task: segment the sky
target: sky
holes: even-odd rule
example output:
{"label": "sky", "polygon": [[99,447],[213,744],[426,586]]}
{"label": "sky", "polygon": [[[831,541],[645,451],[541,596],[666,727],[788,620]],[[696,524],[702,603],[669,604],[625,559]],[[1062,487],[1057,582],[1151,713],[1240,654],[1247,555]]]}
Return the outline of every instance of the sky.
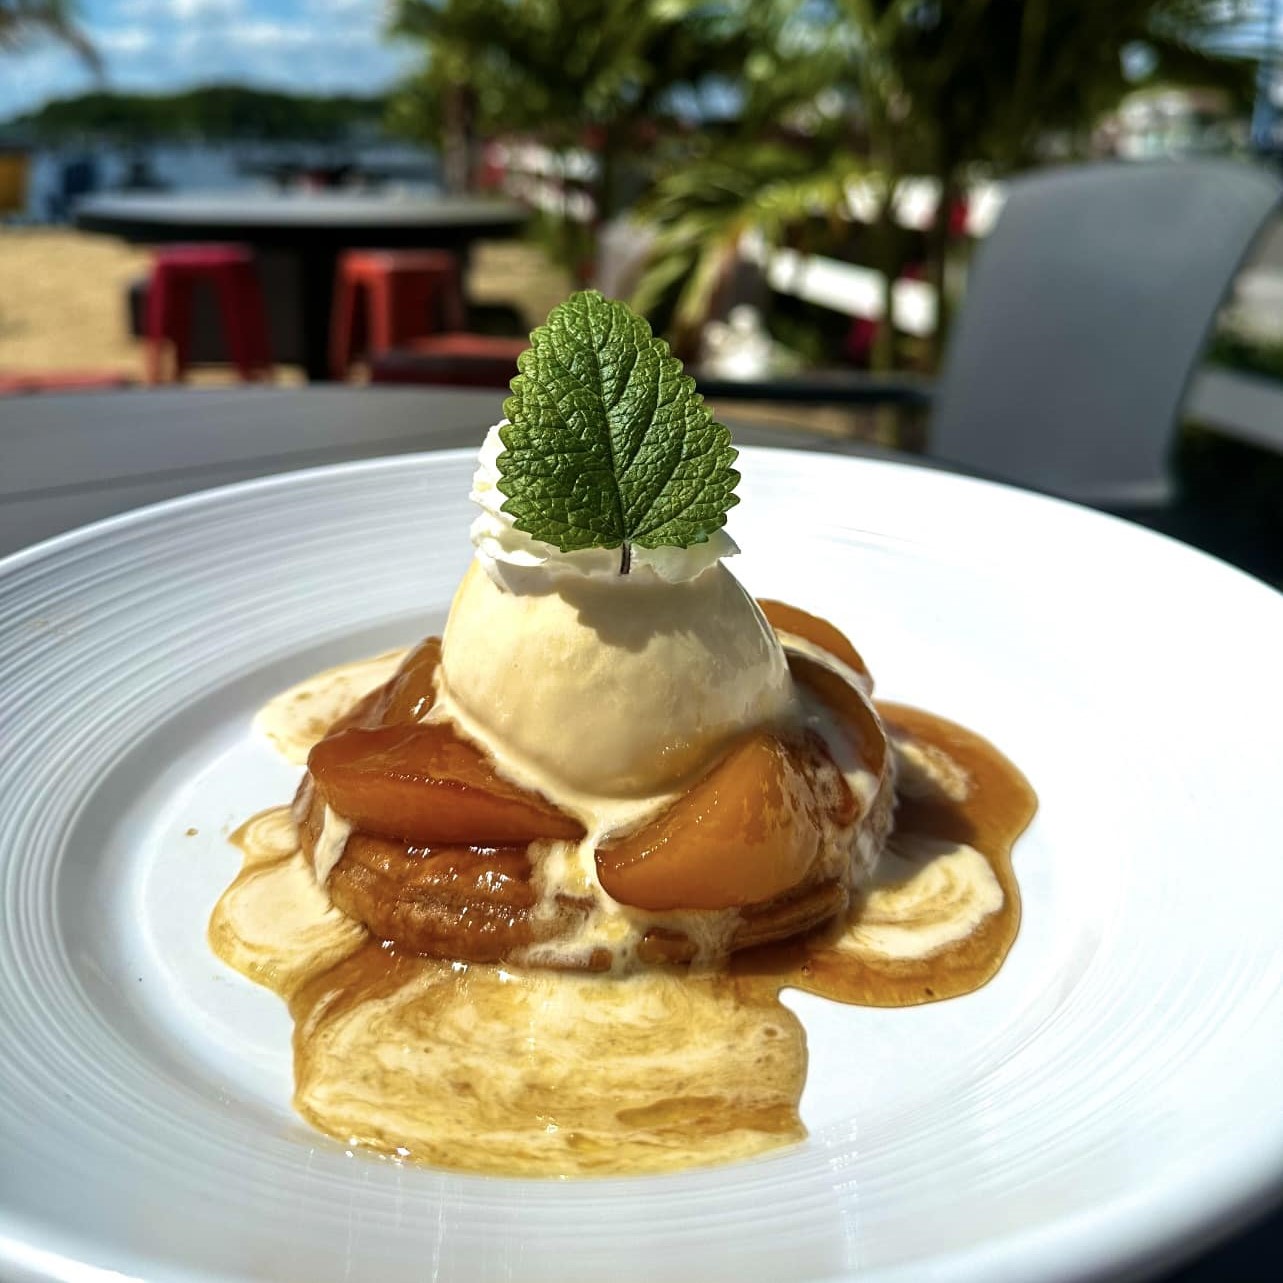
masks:
{"label": "sky", "polygon": [[[416,60],[412,49],[382,39],[385,0],[80,0],[81,24],[102,56],[109,88],[137,91],[159,91],[218,81],[308,91],[373,93],[384,89]],[[46,100],[81,93],[94,87],[94,79],[71,51],[43,41],[15,53],[0,52],[0,121],[37,106]]]}
{"label": "sky", "polygon": [[[318,92],[379,92],[417,61],[414,50],[381,37],[387,0],[80,0],[81,23],[104,59],[107,87],[124,90],[160,91],[219,81]],[[46,41],[15,53],[0,52],[0,122],[53,98],[77,94],[94,87],[93,77],[71,51]],[[1238,40],[1261,47],[1271,0],[1254,0],[1255,19],[1237,28]],[[1283,22],[1283,0],[1274,0],[1275,21]]]}

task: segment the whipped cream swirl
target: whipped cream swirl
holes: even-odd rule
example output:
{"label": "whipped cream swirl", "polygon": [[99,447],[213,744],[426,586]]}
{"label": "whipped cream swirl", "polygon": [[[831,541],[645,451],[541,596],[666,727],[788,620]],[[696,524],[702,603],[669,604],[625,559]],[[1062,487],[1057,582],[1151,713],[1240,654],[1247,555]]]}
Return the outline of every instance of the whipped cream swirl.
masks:
{"label": "whipped cream swirl", "polygon": [[[504,584],[512,569],[560,574],[565,573],[589,576],[619,576],[619,551],[597,548],[564,552],[515,528],[511,515],[501,511],[505,497],[498,488],[499,474],[498,458],[504,449],[499,433],[508,421],[504,420],[490,428],[479,452],[470,498],[482,509],[470,528],[477,559],[492,579]],[[664,547],[653,549],[633,547],[632,568],[643,582],[650,574],[672,584],[692,580],[725,557],[735,555],[740,550],[723,528],[713,533],[706,542],[686,548]]]}

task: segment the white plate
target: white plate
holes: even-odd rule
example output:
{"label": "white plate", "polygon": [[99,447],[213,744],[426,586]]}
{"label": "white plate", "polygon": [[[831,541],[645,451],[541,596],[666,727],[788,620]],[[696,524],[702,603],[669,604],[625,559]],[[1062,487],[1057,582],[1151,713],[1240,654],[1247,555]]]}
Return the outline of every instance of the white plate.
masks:
{"label": "white plate", "polygon": [[251,713],[274,692],[323,667],[437,630],[467,555],[469,455],[451,453],[325,469],[236,486],[126,515],[24,552],[0,566],[0,1272],[7,1278],[195,1280],[540,1280],[1069,1279],[1166,1259],[1251,1212],[1283,1174],[1283,876],[1277,816],[1283,597],[1190,550],[1078,508],[946,474],[865,461],[748,450],[733,531],[746,551],[735,568],[749,588],[826,614],[851,633],[888,697],[921,704],[987,734],[1028,773],[1042,808],[1016,853],[1025,924],[1003,971],[977,995],[916,1010],[864,1010],[793,996],[810,1038],[806,1144],[746,1164],[667,1177],[579,1183],[507,1181],[434,1172],[344,1151],[290,1112],[289,1022],[279,1000],[223,968],[204,944],[206,915],[239,862],[224,836],[255,809],[287,798],[295,777],[250,730]]}

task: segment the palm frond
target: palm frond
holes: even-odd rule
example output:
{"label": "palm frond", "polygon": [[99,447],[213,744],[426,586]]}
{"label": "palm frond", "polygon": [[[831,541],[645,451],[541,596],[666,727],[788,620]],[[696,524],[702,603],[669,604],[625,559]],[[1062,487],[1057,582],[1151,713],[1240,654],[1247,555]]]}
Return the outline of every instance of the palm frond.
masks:
{"label": "palm frond", "polygon": [[51,37],[68,46],[97,74],[102,73],[101,57],[87,36],[76,23],[77,6],[73,0],[0,0],[0,50],[17,50],[42,37]]}
{"label": "palm frond", "polygon": [[806,154],[782,144],[758,144],[749,156],[744,148],[731,146],[663,177],[638,212],[658,232],[633,295],[633,305],[646,312],[656,311],[671,299],[671,328],[679,341],[692,335],[707,318],[716,289],[750,232],[769,247],[780,245],[801,225],[818,220],[837,230],[848,211],[848,191],[852,182],[869,172],[868,162],[845,150],[836,151],[817,169]]}

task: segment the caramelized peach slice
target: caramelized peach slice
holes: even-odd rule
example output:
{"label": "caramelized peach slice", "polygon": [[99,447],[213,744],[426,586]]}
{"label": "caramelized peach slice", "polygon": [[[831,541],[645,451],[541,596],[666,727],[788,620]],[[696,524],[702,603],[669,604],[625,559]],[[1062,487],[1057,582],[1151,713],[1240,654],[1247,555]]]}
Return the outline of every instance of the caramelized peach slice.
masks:
{"label": "caramelized peach slice", "polygon": [[861,656],[844,634],[827,621],[788,604],[768,599],[758,599],[758,603],[767,620],[776,631],[788,633],[801,637],[830,654],[869,680],[872,689],[872,678]]}
{"label": "caramelized peach slice", "polygon": [[385,688],[384,705],[381,720],[384,725],[418,721],[432,706],[435,694],[434,683],[441,656],[441,639],[431,636],[409,653]]}
{"label": "caramelized peach slice", "polygon": [[861,767],[879,776],[884,772],[887,753],[887,738],[880,720],[869,704],[856,689],[838,673],[813,659],[794,652],[787,654],[790,670],[795,680],[805,686],[819,698],[835,716],[846,733]]}
{"label": "caramelized peach slice", "polygon": [[597,848],[598,876],[605,891],[623,904],[653,911],[680,909],[723,909],[764,901],[796,886],[807,874],[818,852],[819,834],[813,792],[787,745],[774,735],[760,731],[742,740],[699,782],[657,819],[628,836]]}
{"label": "caramelized peach slice", "polygon": [[323,800],[358,829],[422,846],[461,844],[473,846],[524,845],[539,839],[578,839],[584,837],[584,827],[539,795],[522,789],[498,776],[484,754],[443,723],[404,723],[398,725],[347,729],[327,737],[313,748],[307,763]]}
{"label": "caramelized peach slice", "polygon": [[327,731],[327,735],[332,735],[354,726],[369,726],[379,724],[385,703],[387,683],[369,692],[344,714],[334,721]]}
{"label": "caramelized peach slice", "polygon": [[[495,961],[535,938],[529,912],[536,901],[525,847],[477,848],[453,846],[423,850],[393,839],[353,830],[326,884],[331,899],[347,916],[364,924],[376,938],[419,953],[467,961]],[[308,862],[312,864],[324,824],[324,805],[306,778],[295,804],[301,847]]]}
{"label": "caramelized peach slice", "polygon": [[434,685],[435,675],[440,659],[440,638],[433,637],[427,639],[409,653],[391,679],[363,696],[348,712],[335,721],[328,731],[331,735],[353,727],[373,727],[385,724],[415,721],[432,706],[435,694]]}

